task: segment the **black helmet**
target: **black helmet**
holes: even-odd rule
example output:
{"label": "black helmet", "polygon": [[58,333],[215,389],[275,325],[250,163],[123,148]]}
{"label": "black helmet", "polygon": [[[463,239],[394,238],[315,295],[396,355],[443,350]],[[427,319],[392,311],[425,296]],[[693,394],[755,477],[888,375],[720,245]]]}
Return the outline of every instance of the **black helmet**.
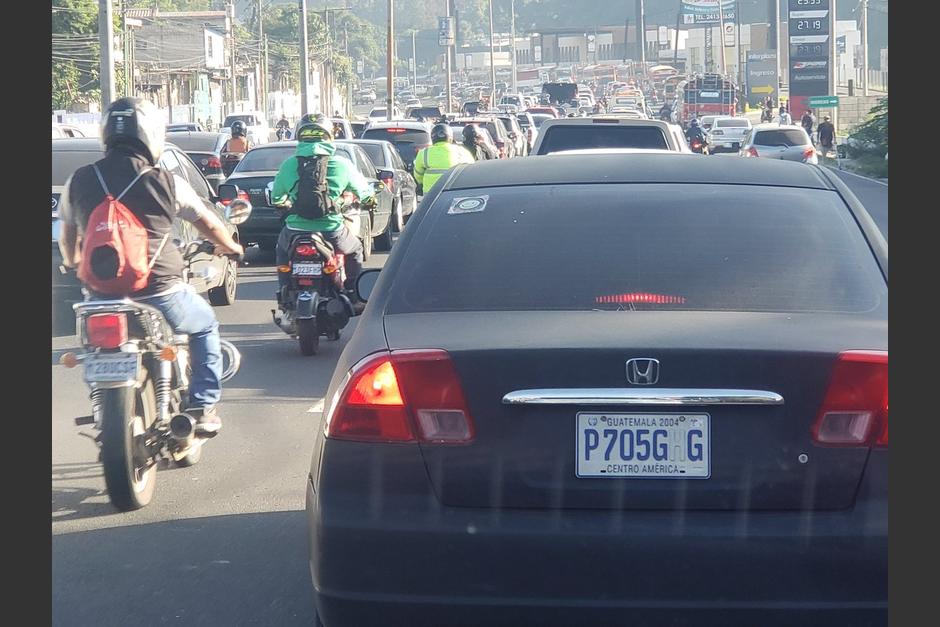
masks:
{"label": "black helmet", "polygon": [[464,126],[462,134],[465,141],[470,142],[474,141],[479,135],[479,131],[475,124],[468,124]]}
{"label": "black helmet", "polygon": [[113,102],[102,116],[101,129],[101,138],[104,149],[107,150],[121,144],[130,145],[142,151],[152,165],[156,164],[163,152],[165,137],[165,124],[161,113],[151,102],[134,97],[124,97]]}
{"label": "black helmet", "polygon": [[451,127],[446,124],[439,123],[434,126],[431,131],[431,135],[432,143],[437,143],[445,141],[448,142],[452,142],[453,138],[453,133]]}
{"label": "black helmet", "polygon": [[310,143],[314,142],[333,141],[333,135],[329,127],[314,121],[306,121],[299,124],[297,129],[296,138],[299,142],[306,142]]}
{"label": "black helmet", "polygon": [[232,137],[244,137],[247,133],[247,127],[245,123],[241,120],[237,120],[232,123],[231,128],[231,133]]}

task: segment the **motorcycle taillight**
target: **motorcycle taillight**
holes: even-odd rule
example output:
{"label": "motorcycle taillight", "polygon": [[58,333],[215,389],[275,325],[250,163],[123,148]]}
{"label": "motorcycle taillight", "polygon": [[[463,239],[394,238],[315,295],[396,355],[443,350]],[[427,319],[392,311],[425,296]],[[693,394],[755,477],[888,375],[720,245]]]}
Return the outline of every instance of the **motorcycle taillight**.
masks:
{"label": "motorcycle taillight", "polygon": [[340,253],[336,253],[331,260],[327,261],[324,265],[323,271],[328,274],[332,274],[336,272],[340,269],[344,267],[344,254]]}
{"label": "motorcycle taillight", "polygon": [[299,257],[314,257],[318,255],[318,251],[314,246],[307,244],[302,244],[297,246],[294,250],[294,254]]}

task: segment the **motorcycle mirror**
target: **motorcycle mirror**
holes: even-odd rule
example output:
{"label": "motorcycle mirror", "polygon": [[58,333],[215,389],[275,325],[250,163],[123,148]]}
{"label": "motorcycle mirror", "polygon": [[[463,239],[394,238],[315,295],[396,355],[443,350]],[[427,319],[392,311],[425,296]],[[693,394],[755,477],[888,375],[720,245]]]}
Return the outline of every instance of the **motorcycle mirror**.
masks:
{"label": "motorcycle mirror", "polygon": [[355,288],[358,299],[363,302],[368,302],[370,296],[379,277],[380,269],[369,269],[363,271],[357,279]]}
{"label": "motorcycle mirror", "polygon": [[249,219],[252,210],[252,206],[250,202],[242,199],[236,199],[227,205],[226,212],[228,220],[232,225],[238,225],[243,223]]}
{"label": "motorcycle mirror", "polygon": [[267,206],[273,206],[272,198],[273,192],[273,181],[271,181],[266,184],[264,191],[265,202]]}

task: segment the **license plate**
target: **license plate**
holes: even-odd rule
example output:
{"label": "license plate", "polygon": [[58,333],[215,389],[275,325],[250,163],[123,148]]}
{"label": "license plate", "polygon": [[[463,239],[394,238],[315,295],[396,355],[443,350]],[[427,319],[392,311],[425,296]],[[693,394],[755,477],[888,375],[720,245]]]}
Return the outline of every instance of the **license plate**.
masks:
{"label": "license plate", "polygon": [[293,263],[292,270],[294,276],[321,276],[323,264],[319,262],[301,262],[297,263]]}
{"label": "license plate", "polygon": [[706,414],[642,414],[581,412],[576,415],[576,476],[580,478],[593,477],[679,479],[710,477],[710,416]]}
{"label": "license plate", "polygon": [[135,353],[108,353],[88,356],[84,362],[84,374],[86,382],[107,382],[136,380],[140,363],[139,355]]}

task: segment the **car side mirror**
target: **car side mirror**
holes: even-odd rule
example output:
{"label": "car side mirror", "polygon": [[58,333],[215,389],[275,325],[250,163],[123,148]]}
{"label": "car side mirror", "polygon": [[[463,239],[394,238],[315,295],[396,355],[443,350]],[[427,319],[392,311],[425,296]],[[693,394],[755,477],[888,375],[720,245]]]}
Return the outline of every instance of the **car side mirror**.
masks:
{"label": "car side mirror", "polygon": [[220,184],[218,187],[218,195],[220,202],[227,204],[227,202],[233,201],[238,197],[239,189],[235,184]]}
{"label": "car side mirror", "polygon": [[355,288],[358,299],[363,302],[368,302],[372,292],[379,277],[381,269],[369,269],[361,272],[356,282]]}

